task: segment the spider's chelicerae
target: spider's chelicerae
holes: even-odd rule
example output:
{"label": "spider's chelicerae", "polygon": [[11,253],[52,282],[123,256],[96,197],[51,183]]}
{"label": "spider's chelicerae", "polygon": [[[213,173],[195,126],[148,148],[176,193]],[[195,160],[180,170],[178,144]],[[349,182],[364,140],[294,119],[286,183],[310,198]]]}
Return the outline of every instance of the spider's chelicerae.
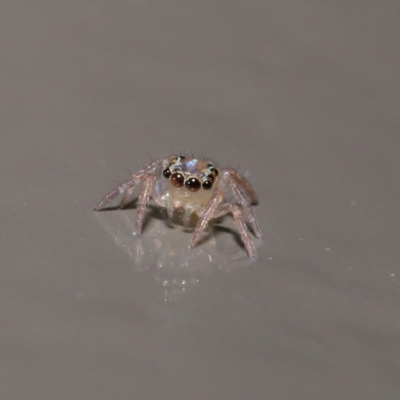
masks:
{"label": "spider's chelicerae", "polygon": [[113,199],[119,195],[123,195],[120,205],[121,209],[128,204],[132,199],[136,185],[143,184],[137,202],[137,212],[135,237],[141,235],[147,205],[151,197],[159,205],[167,209],[168,215],[171,219],[176,210],[183,210],[183,224],[188,226],[193,213],[199,217],[190,246],[194,247],[211,220],[230,212],[233,216],[235,225],[250,257],[256,260],[257,256],[256,249],[249,232],[247,225],[251,228],[256,238],[261,238],[262,234],[251,205],[257,203],[257,197],[249,182],[234,169],[219,169],[213,162],[189,157],[172,155],[166,158],[156,160],[141,169],[128,180],[105,195],[95,208],[97,211],[101,210]]}

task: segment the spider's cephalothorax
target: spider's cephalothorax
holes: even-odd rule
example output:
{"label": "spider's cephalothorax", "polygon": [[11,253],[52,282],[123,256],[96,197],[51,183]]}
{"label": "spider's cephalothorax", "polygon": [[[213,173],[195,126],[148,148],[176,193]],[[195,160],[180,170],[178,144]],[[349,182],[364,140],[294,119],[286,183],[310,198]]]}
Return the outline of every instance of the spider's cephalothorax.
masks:
{"label": "spider's cephalothorax", "polygon": [[201,189],[210,190],[218,175],[218,169],[211,162],[195,159],[188,159],[184,156],[173,157],[166,170],[165,168],[162,175],[169,180],[174,187],[181,187],[185,186],[190,192],[196,192]]}
{"label": "spider's cephalothorax", "polygon": [[250,257],[256,258],[256,252],[254,244],[250,237],[247,225],[251,228],[256,237],[261,238],[261,231],[259,227],[251,205],[257,203],[257,198],[249,182],[235,170],[231,169],[220,170],[210,161],[183,156],[173,156],[156,160],[144,167],[125,182],[106,195],[96,207],[97,211],[103,209],[107,203],[120,194],[124,194],[121,204],[122,208],[131,201],[136,187],[140,182],[143,186],[138,198],[137,204],[138,214],[136,224],[136,236],[141,235],[147,203],[152,197],[156,203],[167,209],[169,216],[173,215],[176,210],[184,210],[183,221],[185,225],[189,224],[192,214],[196,214],[198,219],[191,245],[194,246],[199,240],[202,233],[211,219],[217,218],[229,212],[233,215],[234,221],[245,246]]}

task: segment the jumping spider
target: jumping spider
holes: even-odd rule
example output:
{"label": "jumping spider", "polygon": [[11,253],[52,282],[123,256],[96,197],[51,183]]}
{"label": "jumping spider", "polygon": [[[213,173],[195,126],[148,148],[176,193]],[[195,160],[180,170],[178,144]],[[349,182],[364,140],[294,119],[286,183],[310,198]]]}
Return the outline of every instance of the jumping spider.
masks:
{"label": "jumping spider", "polygon": [[233,215],[234,222],[249,256],[253,259],[257,259],[257,252],[246,224],[250,226],[255,236],[261,238],[262,234],[251,205],[257,203],[257,197],[249,182],[234,169],[218,169],[212,162],[189,157],[172,155],[166,158],[156,160],[141,169],[129,179],[104,196],[94,210],[100,211],[113,199],[119,195],[123,195],[120,205],[121,209],[131,202],[134,191],[137,185],[141,182],[142,186],[137,202],[137,212],[135,236],[141,236],[146,208],[151,196],[158,205],[166,208],[170,219],[176,210],[183,210],[183,225],[188,226],[193,213],[199,217],[190,246],[194,247],[211,220],[219,217],[229,212]]}

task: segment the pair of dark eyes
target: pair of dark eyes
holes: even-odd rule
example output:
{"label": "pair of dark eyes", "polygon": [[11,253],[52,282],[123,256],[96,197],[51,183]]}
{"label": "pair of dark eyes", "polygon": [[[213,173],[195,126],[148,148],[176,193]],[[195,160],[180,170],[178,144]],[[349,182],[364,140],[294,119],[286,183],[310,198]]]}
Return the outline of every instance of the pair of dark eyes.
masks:
{"label": "pair of dark eyes", "polygon": [[206,190],[211,189],[213,183],[212,180],[206,180],[201,183],[196,177],[191,177],[185,180],[185,178],[183,174],[179,172],[174,172],[176,173],[171,174],[171,172],[168,168],[163,171],[163,176],[171,181],[172,185],[176,187],[181,187],[185,185],[190,191],[194,192],[198,191],[201,187]]}

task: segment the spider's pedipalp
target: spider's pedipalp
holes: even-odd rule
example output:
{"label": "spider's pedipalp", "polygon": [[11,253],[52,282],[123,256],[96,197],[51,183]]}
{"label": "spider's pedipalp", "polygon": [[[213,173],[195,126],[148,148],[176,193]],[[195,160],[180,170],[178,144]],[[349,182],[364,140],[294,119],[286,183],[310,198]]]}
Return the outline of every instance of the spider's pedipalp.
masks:
{"label": "spider's pedipalp", "polygon": [[[210,220],[214,218],[218,215],[224,215],[218,213],[225,199],[226,193],[228,189],[229,185],[230,177],[230,170],[225,170],[227,171],[223,171],[222,175],[217,182],[213,195],[205,206],[203,213],[200,217],[195,229],[195,231],[191,242],[190,247],[194,247],[199,240],[202,233],[206,228]],[[226,211],[230,211],[228,207]]]}

